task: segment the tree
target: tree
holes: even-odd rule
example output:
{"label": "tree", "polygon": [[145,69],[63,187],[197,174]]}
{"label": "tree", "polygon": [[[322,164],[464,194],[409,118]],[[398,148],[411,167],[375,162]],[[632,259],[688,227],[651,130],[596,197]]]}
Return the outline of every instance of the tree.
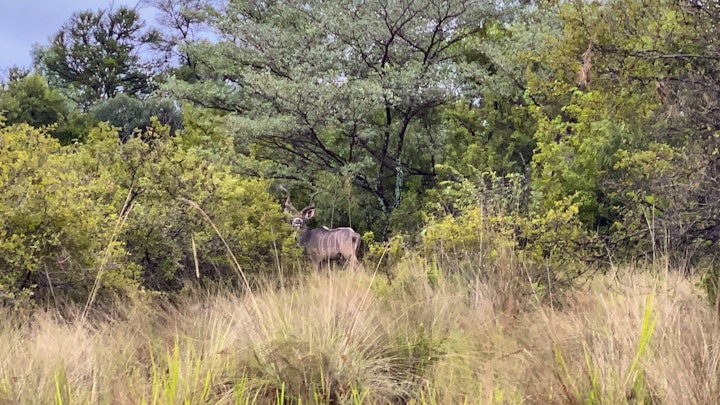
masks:
{"label": "tree", "polygon": [[0,86],[6,87],[8,83],[19,80],[29,75],[31,72],[29,69],[16,66],[9,67],[0,69]]}
{"label": "tree", "polygon": [[197,85],[175,82],[168,87],[187,99],[204,106],[237,113],[231,125],[237,130],[239,150],[258,159],[276,163],[273,175],[310,183],[323,173],[336,178],[336,188],[347,182],[364,192],[363,203],[375,207],[367,212],[368,220],[383,238],[388,236],[390,215],[400,206],[409,180],[433,177],[435,156],[440,136],[437,109],[461,97],[465,79],[484,74],[476,65],[466,63],[456,47],[469,36],[483,30],[497,15],[493,3],[464,0],[442,1],[435,0],[366,2],[326,1],[299,2],[288,0],[269,3],[235,0],[216,13],[210,23],[221,35],[219,43],[196,42],[189,48],[202,63],[197,70],[203,81]]}
{"label": "tree", "polygon": [[156,20],[160,27],[158,41],[153,45],[165,57],[165,64],[171,66],[180,65],[170,70],[179,76],[191,80],[195,79],[194,72],[197,61],[184,45],[197,39],[207,25],[205,21],[205,11],[214,4],[216,0],[144,0],[144,3],[156,9]]}
{"label": "tree", "polygon": [[121,7],[116,10],[107,10],[76,12],[53,38],[49,47],[36,49],[36,67],[59,82],[68,94],[82,109],[86,110],[97,101],[111,98],[121,91],[131,96],[147,94],[152,90],[151,77],[153,64],[141,57],[143,47],[158,40],[155,31],[144,31],[144,24],[136,10]]}
{"label": "tree", "polygon": [[35,73],[25,76],[15,77],[10,79],[5,89],[0,90],[0,114],[4,115],[8,124],[26,123],[36,127],[46,126],[60,122],[68,113],[64,97],[57,91],[49,87],[44,77],[39,74]]}
{"label": "tree", "polygon": [[[531,54],[543,54],[545,42],[535,39],[557,30],[557,16],[535,7],[517,8],[510,23],[494,23],[462,43],[461,52],[466,55],[467,61],[487,69],[487,74],[470,78],[462,99],[443,109],[442,114],[443,131],[445,135],[442,153],[437,158],[438,173],[436,190],[425,194],[425,203],[445,213],[456,213],[464,207],[473,206],[479,198],[487,202],[489,198],[488,190],[498,188],[496,182],[500,179],[529,179],[531,162],[536,144],[534,137],[537,122],[530,110],[535,101],[528,96],[527,62],[522,55]],[[512,180],[506,185],[513,188],[519,184]],[[512,192],[522,193],[521,189]]]}
{"label": "tree", "polygon": [[68,106],[68,100],[57,90],[49,86],[45,77],[37,73],[23,75],[20,71],[12,71],[7,85],[0,92],[0,115],[4,116],[7,125],[26,123],[36,128],[52,126],[48,131],[50,135],[65,145],[85,138],[89,130],[95,123],[90,115],[71,110]]}
{"label": "tree", "polygon": [[127,141],[136,129],[143,130],[152,125],[152,117],[156,117],[161,124],[169,126],[173,136],[182,123],[182,118],[179,111],[170,101],[153,99],[142,100],[130,97],[123,92],[110,99],[100,102],[90,112],[96,120],[110,123],[111,125],[119,128],[119,134],[122,141]]}

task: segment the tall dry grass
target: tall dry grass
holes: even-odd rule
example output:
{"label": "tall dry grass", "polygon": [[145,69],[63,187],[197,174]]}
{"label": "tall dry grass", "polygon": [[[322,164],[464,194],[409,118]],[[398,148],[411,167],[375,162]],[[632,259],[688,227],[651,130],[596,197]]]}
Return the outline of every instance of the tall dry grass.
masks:
{"label": "tall dry grass", "polygon": [[590,283],[569,293],[562,308],[540,302],[522,283],[522,265],[511,260],[502,262],[493,275],[472,283],[441,273],[415,258],[398,264],[392,284],[379,277],[342,271],[304,277],[294,287],[278,288],[273,284],[243,297],[229,292],[191,292],[174,304],[141,298],[83,323],[81,308],[76,313],[38,312],[28,319],[9,312],[0,315],[0,404],[140,404],[397,403],[442,404],[543,403],[717,403],[720,392],[717,314],[705,301],[692,281],[671,273],[631,273],[597,277]]}

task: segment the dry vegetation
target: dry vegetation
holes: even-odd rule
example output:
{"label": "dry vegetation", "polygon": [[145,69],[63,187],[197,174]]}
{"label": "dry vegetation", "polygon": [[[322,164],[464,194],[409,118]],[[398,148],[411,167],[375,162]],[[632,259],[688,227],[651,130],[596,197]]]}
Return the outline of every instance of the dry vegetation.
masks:
{"label": "dry vegetation", "polygon": [[521,278],[521,266],[505,263],[489,281],[471,286],[450,276],[428,277],[428,267],[416,259],[406,259],[395,268],[397,276],[390,285],[384,277],[346,272],[308,276],[289,288],[266,288],[244,296],[228,292],[191,292],[173,304],[140,298],[83,324],[79,317],[46,310],[27,318],[5,312],[0,319],[0,403],[111,403],[115,404],[160,403],[430,403],[715,403],[719,397],[717,315],[700,294],[694,283],[671,272],[618,273],[599,277],[568,294],[562,305],[544,304],[522,287],[506,288],[511,275]]}

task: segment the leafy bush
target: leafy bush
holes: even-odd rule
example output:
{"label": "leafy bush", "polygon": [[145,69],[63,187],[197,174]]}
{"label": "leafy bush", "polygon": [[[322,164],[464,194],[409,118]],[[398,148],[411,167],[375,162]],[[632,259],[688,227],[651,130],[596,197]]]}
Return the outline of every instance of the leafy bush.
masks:
{"label": "leafy bush", "polygon": [[266,190],[266,182],[260,179],[243,179],[233,174],[227,166],[206,163],[193,149],[181,149],[178,141],[169,136],[169,129],[155,122],[154,130],[120,144],[116,131],[103,124],[91,131],[85,144],[62,146],[43,131],[23,125],[0,128],[0,293],[4,302],[16,302],[19,297],[86,299],[99,278],[102,297],[134,289],[140,284],[153,290],[168,291],[181,288],[183,279],[194,276],[239,280],[243,271],[255,274],[276,266],[282,254],[295,246],[282,212]]}
{"label": "leafy bush", "polygon": [[[570,282],[593,267],[587,264],[597,263],[604,246],[593,232],[588,231],[582,220],[578,202],[571,197],[555,202],[550,209],[528,207],[529,186],[520,175],[497,176],[492,173],[476,173],[473,178],[464,176],[448,167],[443,167],[444,175],[453,179],[441,182],[439,187],[428,194],[427,211],[431,213],[419,244],[421,252],[434,268],[453,273],[465,280],[471,286],[489,282],[497,283],[498,290],[509,292],[499,302],[504,307],[516,296],[529,294],[526,281],[531,281],[535,293],[545,298],[555,299]],[[522,261],[524,265],[518,266],[517,261]]]}
{"label": "leafy bush", "polygon": [[[88,146],[95,148],[96,161],[105,163],[118,196],[128,196],[128,205],[132,211],[121,234],[132,261],[143,269],[143,281],[147,287],[162,290],[179,288],[184,278],[198,275],[215,278],[235,278],[243,270],[254,272],[274,268],[285,244],[296,243],[288,238],[291,230],[277,204],[266,191],[267,183],[259,179],[243,179],[233,174],[228,166],[206,162],[194,148],[183,149],[178,139],[169,136],[169,129],[155,122],[154,132],[144,134],[142,138],[136,136],[119,146],[114,131],[97,130]],[[116,204],[120,207],[121,200],[116,197]],[[111,152],[119,147],[118,154]]]}
{"label": "leafy bush", "polygon": [[0,297],[6,302],[23,303],[17,298],[61,296],[77,299],[88,296],[89,291],[100,272],[104,273],[104,289],[109,290],[122,290],[133,287],[137,280],[138,268],[130,262],[122,245],[113,238],[120,219],[111,199],[113,192],[106,187],[101,180],[78,168],[77,161],[82,159],[82,151],[63,147],[44,132],[24,124],[0,129],[0,272]]}
{"label": "leafy bush", "polygon": [[405,250],[406,246],[401,235],[391,237],[388,241],[382,242],[375,241],[374,232],[366,232],[362,237],[364,254],[363,261],[372,269],[382,269],[385,273],[392,267],[396,265],[405,257]]}

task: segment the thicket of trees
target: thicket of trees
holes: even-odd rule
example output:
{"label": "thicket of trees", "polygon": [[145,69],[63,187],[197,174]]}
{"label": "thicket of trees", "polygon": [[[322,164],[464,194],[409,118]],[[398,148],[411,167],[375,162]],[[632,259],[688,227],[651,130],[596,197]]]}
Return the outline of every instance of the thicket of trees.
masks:
{"label": "thicket of trees", "polygon": [[[157,9],[158,21],[143,21],[136,10],[124,8],[77,12],[46,44],[36,47],[34,70],[10,69],[0,88],[1,133],[0,249],[4,250],[0,291],[5,300],[24,294],[47,296],[64,284],[80,295],[92,286],[98,271],[118,275],[108,286],[140,285],[163,291],[178,287],[184,276],[199,273],[234,277],[227,253],[209,220],[218,225],[241,265],[258,272],[276,265],[283,253],[295,255],[280,211],[278,183],[292,189],[297,202],[314,194],[321,225],[351,225],[366,235],[372,259],[383,246],[399,254],[398,244],[415,247],[433,262],[477,275],[485,262],[495,260],[501,246],[517,250],[537,271],[538,286],[570,280],[586,270],[664,255],[681,271],[703,271],[712,293],[719,273],[713,259],[720,236],[720,152],[720,7],[717,3],[674,0],[583,2],[399,1],[272,1],[151,0],[146,3]],[[208,218],[186,200],[197,202]]]}

